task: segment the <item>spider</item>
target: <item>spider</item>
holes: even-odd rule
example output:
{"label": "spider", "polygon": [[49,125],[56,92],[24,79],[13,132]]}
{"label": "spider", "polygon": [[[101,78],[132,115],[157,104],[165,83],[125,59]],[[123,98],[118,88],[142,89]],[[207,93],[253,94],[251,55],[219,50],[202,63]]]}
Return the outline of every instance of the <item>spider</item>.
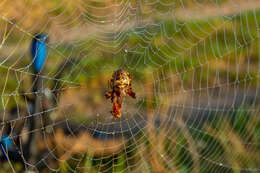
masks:
{"label": "spider", "polygon": [[108,82],[108,87],[113,90],[111,91],[106,93],[105,96],[107,99],[111,98],[111,103],[112,101],[113,105],[111,113],[114,116],[113,121],[114,119],[115,118],[120,118],[121,116],[121,111],[123,99],[127,94],[133,98],[136,98],[136,96],[132,89],[132,80],[130,74],[126,71],[122,69],[119,69],[113,73],[112,77]]}

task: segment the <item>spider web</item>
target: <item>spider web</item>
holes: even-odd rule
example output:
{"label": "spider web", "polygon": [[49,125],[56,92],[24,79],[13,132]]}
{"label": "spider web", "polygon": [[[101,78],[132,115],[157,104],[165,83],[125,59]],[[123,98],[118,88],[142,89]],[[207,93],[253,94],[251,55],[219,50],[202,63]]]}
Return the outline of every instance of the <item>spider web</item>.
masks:
{"label": "spider web", "polygon": [[[260,172],[260,146],[259,94],[260,44],[259,39],[260,5],[257,0],[240,1],[167,0],[147,1],[89,1],[79,0],[75,1],[61,0],[50,1],[42,0],[7,1],[3,0],[0,4],[1,59],[0,63],[1,79],[0,87],[1,91],[0,134],[1,139],[7,135],[12,142],[11,148],[5,147],[7,157],[1,152],[1,166],[3,163],[3,171],[12,172],[26,171],[45,172],[251,172]],[[108,89],[107,84],[113,72],[120,68],[127,70],[133,78],[133,89],[136,93],[137,99],[125,97],[122,110],[122,118],[112,121],[112,104],[103,96]],[[30,44],[36,33],[46,33],[49,39],[47,59],[43,71],[34,74],[32,67],[33,62],[30,53]],[[37,83],[36,78],[40,80],[37,91],[32,90]]]}

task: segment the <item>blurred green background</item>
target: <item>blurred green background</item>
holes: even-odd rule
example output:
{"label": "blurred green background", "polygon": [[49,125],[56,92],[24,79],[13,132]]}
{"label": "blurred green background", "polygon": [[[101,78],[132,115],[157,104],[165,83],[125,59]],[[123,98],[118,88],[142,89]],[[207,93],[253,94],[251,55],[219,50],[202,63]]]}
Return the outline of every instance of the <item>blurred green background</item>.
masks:
{"label": "blurred green background", "polygon": [[[0,1],[0,23],[1,41],[0,54],[1,58],[0,71],[2,79],[0,83],[1,99],[0,116],[1,122],[10,121],[21,116],[29,115],[20,111],[14,118],[7,113],[13,108],[27,109],[28,105],[21,96],[22,92],[32,98],[32,76],[30,52],[30,43],[35,33],[42,32],[49,34],[48,57],[43,74],[44,78],[44,88],[49,88],[53,97],[54,92],[59,92],[59,100],[49,100],[48,110],[47,115],[52,120],[49,126],[51,131],[39,146],[39,151],[47,149],[47,153],[55,153],[55,161],[45,158],[46,164],[40,171],[45,172],[165,172],[195,173],[222,172],[260,172],[260,128],[259,107],[260,97],[259,92],[260,52],[260,3],[255,0],[250,1],[240,0],[236,2],[225,0],[208,1],[202,0],[191,0],[127,1],[113,0],[109,1],[59,0],[48,1],[44,0],[13,1]],[[110,112],[112,104],[103,97],[107,89],[107,82],[117,68],[125,68],[133,77],[133,88],[137,95],[137,101],[126,97],[123,109],[123,118],[112,123]],[[88,130],[79,131],[75,136],[71,133],[66,136],[65,130],[54,125],[63,120],[82,125]],[[10,163],[2,162],[0,168],[0,172],[11,172]],[[13,163],[16,172],[21,170],[24,165],[17,163]],[[59,66],[63,71],[57,79]],[[56,80],[60,82],[59,88],[55,87]],[[139,126],[137,116],[144,124]],[[108,131],[108,126],[113,131]],[[104,134],[110,136],[104,138]],[[123,129],[126,129],[126,136]]]}

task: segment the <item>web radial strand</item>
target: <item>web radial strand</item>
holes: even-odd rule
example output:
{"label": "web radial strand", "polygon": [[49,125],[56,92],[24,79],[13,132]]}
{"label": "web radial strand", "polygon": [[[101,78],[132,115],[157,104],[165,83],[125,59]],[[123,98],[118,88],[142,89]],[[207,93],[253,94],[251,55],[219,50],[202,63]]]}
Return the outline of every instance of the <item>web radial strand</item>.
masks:
{"label": "web radial strand", "polygon": [[[0,143],[2,147],[0,152],[1,172],[16,172],[33,170],[37,172],[198,172],[259,172],[260,156],[259,158],[260,132],[259,106],[260,102],[259,88],[260,46],[259,38],[260,6],[257,0],[246,1],[160,0],[127,1],[111,0],[107,1],[83,0],[72,1],[66,0],[49,1],[43,0],[14,2],[5,0],[0,3],[0,67],[1,75]],[[106,85],[113,73],[120,68],[126,70],[132,77],[132,88],[137,98],[123,97],[120,119],[113,119],[113,103],[105,98],[105,93],[114,89]],[[32,39],[46,45],[46,58],[40,71],[35,70],[36,58],[31,57]],[[38,34],[46,34],[48,41],[42,41]],[[40,47],[35,57],[40,54]]]}

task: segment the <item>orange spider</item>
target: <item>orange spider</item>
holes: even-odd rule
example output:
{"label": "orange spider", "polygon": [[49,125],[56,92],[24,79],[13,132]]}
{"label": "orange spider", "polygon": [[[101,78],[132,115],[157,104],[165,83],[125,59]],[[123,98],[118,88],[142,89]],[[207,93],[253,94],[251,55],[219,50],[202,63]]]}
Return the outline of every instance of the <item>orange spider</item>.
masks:
{"label": "orange spider", "polygon": [[127,94],[133,98],[136,98],[136,96],[132,89],[132,80],[130,74],[126,71],[122,69],[118,69],[120,70],[115,71],[112,76],[112,79],[109,80],[108,83],[109,88],[113,90],[111,92],[107,92],[105,95],[107,99],[111,98],[111,102],[113,103],[113,107],[111,112],[115,119],[116,118],[120,118],[121,116],[121,111],[123,99]]}

